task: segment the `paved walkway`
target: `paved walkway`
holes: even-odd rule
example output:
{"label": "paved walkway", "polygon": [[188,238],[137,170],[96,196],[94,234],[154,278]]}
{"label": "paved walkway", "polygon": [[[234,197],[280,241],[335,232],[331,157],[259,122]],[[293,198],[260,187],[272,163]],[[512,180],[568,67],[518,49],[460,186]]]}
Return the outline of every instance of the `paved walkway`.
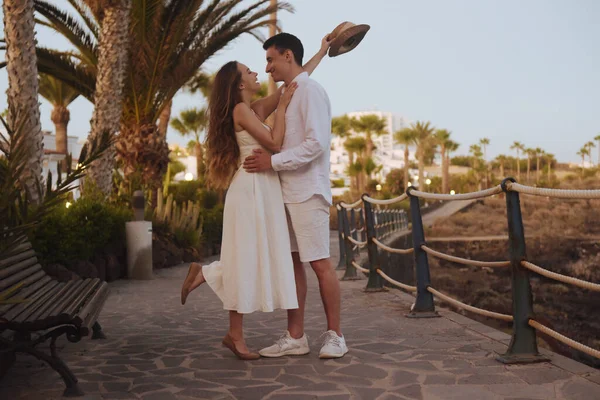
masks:
{"label": "paved walkway", "polygon": [[[187,399],[328,399],[332,400],[353,399],[588,399],[600,398],[600,372],[558,355],[552,355],[553,363],[524,366],[506,366],[494,361],[495,352],[504,352],[509,339],[507,335],[449,311],[441,310],[442,319],[410,319],[403,317],[412,302],[412,297],[394,290],[383,293],[363,293],[364,281],[342,282],[343,327],[351,351],[344,359],[323,361],[317,358],[320,342],[318,338],[326,327],[316,281],[311,274],[306,323],[312,351],[309,356],[241,362],[219,343],[227,329],[227,316],[217,298],[206,286],[192,294],[185,308],[179,304],[179,286],[186,272],[185,266],[159,271],[156,279],[151,281],[119,281],[111,284],[111,295],[101,316],[107,340],[97,341],[85,340],[77,344],[67,344],[61,353],[77,375],[88,399],[133,399],[156,400]],[[19,354],[17,363],[0,383],[0,399],[59,399],[64,386],[55,372],[34,359]],[[247,341],[252,348],[269,345],[285,327],[285,312],[266,313],[247,316]],[[332,241],[332,250],[337,251],[337,243]]]}

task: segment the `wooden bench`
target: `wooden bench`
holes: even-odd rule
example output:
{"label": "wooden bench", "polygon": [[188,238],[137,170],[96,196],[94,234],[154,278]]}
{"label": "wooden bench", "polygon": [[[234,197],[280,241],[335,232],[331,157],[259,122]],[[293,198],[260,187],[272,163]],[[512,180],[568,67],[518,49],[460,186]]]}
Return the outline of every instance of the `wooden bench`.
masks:
{"label": "wooden bench", "polygon": [[[73,280],[66,282],[60,282],[50,277],[43,271],[29,242],[25,242],[17,248],[17,253],[7,258],[0,255],[0,295],[15,287],[19,288],[11,294],[9,299],[24,300],[13,304],[0,305],[0,354],[28,353],[47,363],[60,374],[66,385],[64,396],[71,397],[83,395],[76,378],[69,368],[58,356],[55,343],[58,337],[64,334],[70,342],[77,342],[92,332],[92,339],[105,338],[97,321],[100,312],[108,295],[108,284],[98,279]],[[41,351],[35,347],[44,342],[50,338],[50,355]]]}

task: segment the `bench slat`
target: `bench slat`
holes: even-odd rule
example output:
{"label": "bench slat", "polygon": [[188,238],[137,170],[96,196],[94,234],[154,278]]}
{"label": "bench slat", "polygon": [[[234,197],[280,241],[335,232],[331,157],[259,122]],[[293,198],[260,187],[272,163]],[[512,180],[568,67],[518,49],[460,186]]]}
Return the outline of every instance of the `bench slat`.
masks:
{"label": "bench slat", "polygon": [[58,283],[56,286],[39,298],[29,307],[24,310],[19,315],[11,320],[15,322],[22,323],[33,315],[37,315],[41,313],[51,305],[53,300],[57,299],[67,291],[72,284],[73,281],[70,281],[66,283]]}
{"label": "bench slat", "polygon": [[24,261],[31,259],[36,260],[32,263],[38,262],[34,250],[29,250],[4,260],[2,260],[2,265],[0,265],[0,279],[1,279],[12,274],[6,271],[14,269],[14,265],[18,264]]}
{"label": "bench slat", "polygon": [[53,303],[52,307],[48,308],[44,313],[39,316],[39,319],[44,319],[48,318],[55,317],[62,312],[64,308],[71,304],[72,301],[91,283],[92,279],[88,278],[84,280],[76,282],[79,283],[72,288],[69,292]]}
{"label": "bench slat", "polygon": [[101,282],[98,278],[90,280],[89,284],[85,286],[85,288],[59,313],[61,317],[67,316],[71,317],[78,309],[84,305],[88,297],[98,290],[98,288]]}
{"label": "bench slat", "polygon": [[[18,246],[16,251],[20,252],[10,257],[0,260],[0,268],[3,268],[21,260],[28,257],[28,256],[24,254],[29,254],[29,250],[31,249],[32,245],[28,242]],[[35,256],[35,253],[32,249],[31,251]]]}
{"label": "bench slat", "polygon": [[34,265],[30,266],[20,272],[16,273],[9,277],[4,279],[0,280],[0,291],[1,291],[21,281],[31,275],[43,269],[39,263]]}
{"label": "bench slat", "polygon": [[[18,291],[13,294],[9,299],[16,298],[31,301],[30,298],[34,293],[52,279],[43,273],[39,273],[36,275],[40,275],[40,279],[31,284],[24,281],[24,288],[22,288]],[[14,304],[7,304],[0,307],[0,317],[9,310],[19,304],[24,304],[22,303],[16,303]]]}
{"label": "bench slat", "polygon": [[47,300],[45,305],[39,308],[33,313],[19,322],[31,322],[35,320],[42,320],[46,318],[50,313],[54,307],[64,299],[69,297],[72,293],[78,289],[82,282],[83,281],[69,281],[63,288],[60,292],[54,294]]}
{"label": "bench slat", "polygon": [[28,308],[36,306],[36,302],[46,294],[57,286],[58,282],[54,281],[50,281],[39,290],[30,296],[29,301],[25,303],[21,303],[14,307],[5,314],[4,318],[10,321],[14,319]]}
{"label": "bench slat", "polygon": [[80,311],[74,319],[74,322],[80,324],[83,335],[88,335],[92,325],[96,322],[106,300],[109,292],[107,283],[103,281],[99,288]]}

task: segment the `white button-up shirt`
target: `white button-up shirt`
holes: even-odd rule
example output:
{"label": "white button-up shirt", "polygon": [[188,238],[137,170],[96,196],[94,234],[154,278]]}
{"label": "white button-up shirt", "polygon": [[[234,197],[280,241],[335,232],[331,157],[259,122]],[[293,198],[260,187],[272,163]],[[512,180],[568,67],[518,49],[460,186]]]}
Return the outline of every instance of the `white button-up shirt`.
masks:
{"label": "white button-up shirt", "polygon": [[285,134],[281,152],[272,156],[272,166],[275,171],[279,171],[284,203],[300,203],[306,201],[314,195],[322,195],[328,203],[332,203],[331,187],[329,178],[330,162],[331,120],[331,108],[328,96],[322,86],[315,81],[309,78],[308,73],[303,72],[294,79],[298,86],[286,111],[285,121],[286,125]]}

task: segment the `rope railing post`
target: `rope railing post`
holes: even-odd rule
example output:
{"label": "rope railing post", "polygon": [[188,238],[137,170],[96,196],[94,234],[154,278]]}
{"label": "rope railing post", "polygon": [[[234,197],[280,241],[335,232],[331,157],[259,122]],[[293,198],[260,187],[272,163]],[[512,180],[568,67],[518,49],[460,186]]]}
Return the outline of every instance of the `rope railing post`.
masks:
{"label": "rope railing post", "polygon": [[529,320],[534,317],[533,310],[533,299],[528,270],[521,266],[521,261],[526,260],[526,246],[519,194],[518,192],[509,191],[506,185],[508,181],[515,182],[514,178],[506,178],[501,185],[506,197],[509,238],[509,251],[510,255],[513,305],[513,327],[512,338],[506,353],[496,358],[504,364],[542,362],[549,360],[539,353],[538,349],[535,329],[529,325]]}
{"label": "rope railing post", "polygon": [[378,292],[387,290],[383,286],[383,280],[377,272],[377,270],[381,268],[377,246],[373,240],[375,236],[374,219],[374,215],[372,206],[368,201],[364,201],[364,197],[368,194],[363,194],[364,213],[366,221],[367,247],[369,262],[369,273],[367,285],[365,289],[366,292]]}
{"label": "rope railing post", "polygon": [[343,237],[343,221],[342,216],[343,208],[338,204],[336,205],[337,213],[338,239],[339,243],[339,261],[336,269],[343,269],[345,266],[345,245]]}
{"label": "rope railing post", "polygon": [[411,186],[406,190],[410,200],[410,208],[412,219],[412,229],[414,254],[416,266],[417,285],[417,294],[414,307],[406,317],[419,318],[424,318],[439,317],[439,315],[435,310],[433,295],[427,289],[430,285],[430,273],[427,253],[421,247],[425,242],[424,231],[420,209],[419,198],[410,194],[415,187]]}
{"label": "rope railing post", "polygon": [[359,239],[363,242],[367,241],[367,235],[365,221],[364,213],[364,209],[360,209],[359,212],[359,221],[361,228],[361,239]]}
{"label": "rope railing post", "polygon": [[344,240],[345,254],[345,261],[346,267],[344,275],[341,280],[355,280],[359,279],[357,272],[352,263],[354,259],[353,245],[348,238],[350,237],[350,229],[348,215],[347,211],[344,207],[342,211],[343,223]]}
{"label": "rope railing post", "polygon": [[[356,218],[356,213],[354,208],[353,207],[350,211],[350,226],[351,232],[350,236],[356,241],[358,241],[357,223]],[[356,255],[360,255],[360,251],[361,251],[360,247],[356,246],[355,253]]]}

